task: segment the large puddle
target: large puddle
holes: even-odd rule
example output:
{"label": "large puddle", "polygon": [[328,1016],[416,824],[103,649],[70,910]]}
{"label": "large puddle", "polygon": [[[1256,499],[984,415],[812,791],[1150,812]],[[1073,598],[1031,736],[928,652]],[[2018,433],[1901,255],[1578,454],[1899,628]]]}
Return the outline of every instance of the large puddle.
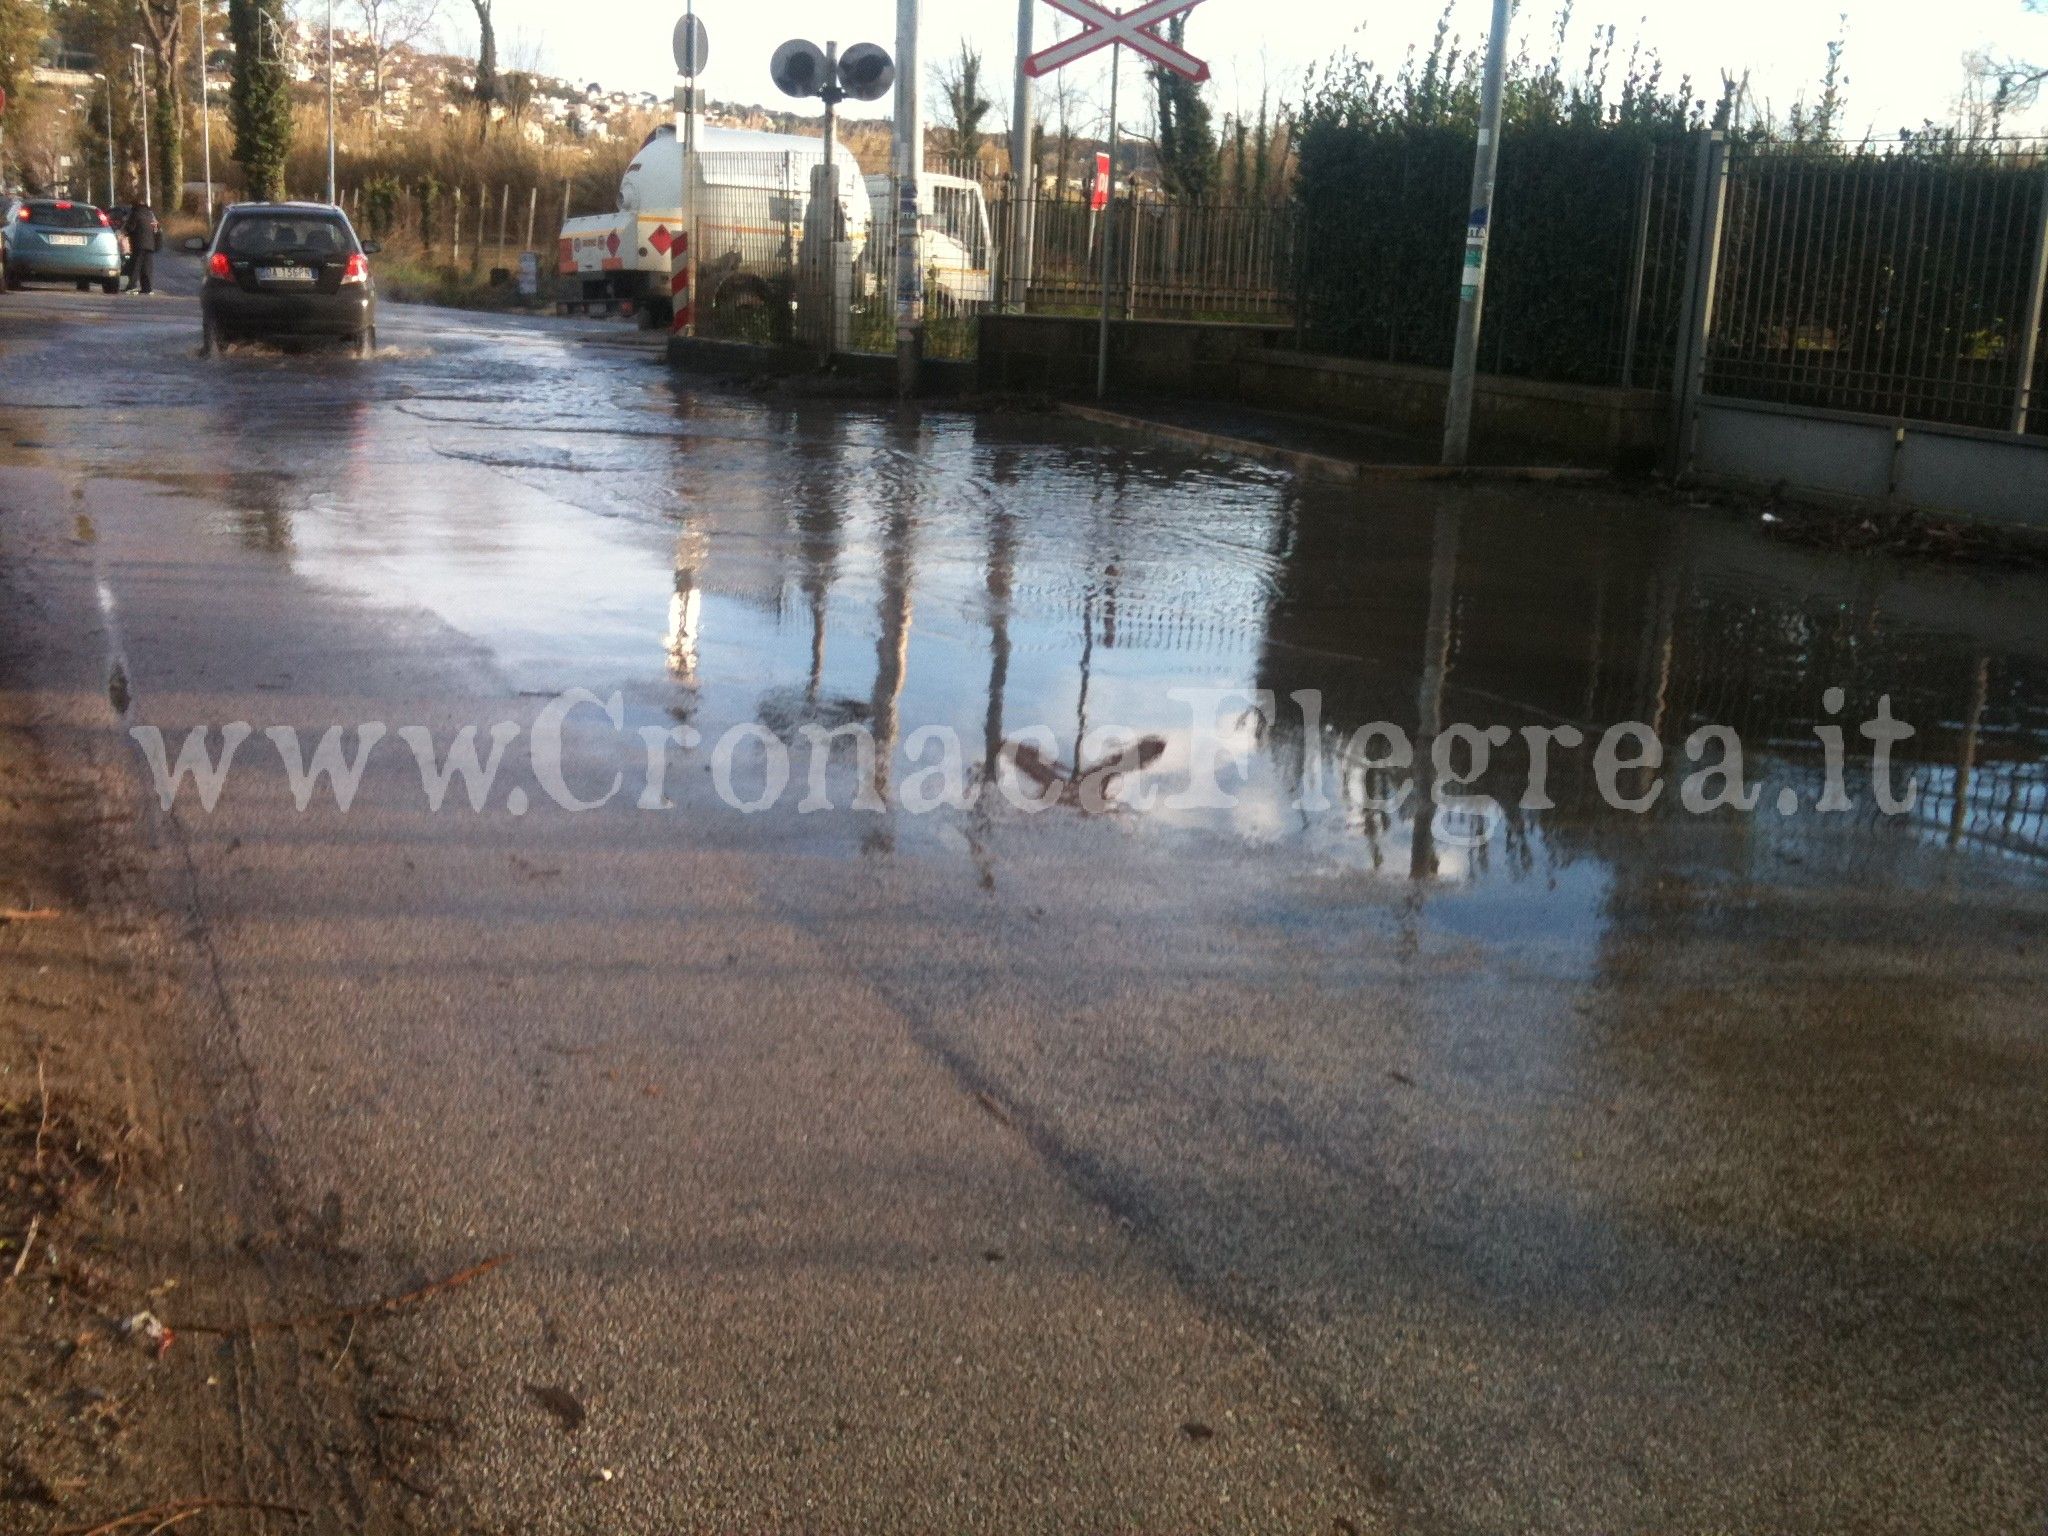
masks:
{"label": "large puddle", "polygon": [[[877,743],[885,782],[915,771],[920,730],[943,726],[964,744],[970,775],[1050,790],[1063,816],[1200,847],[1210,838],[1317,869],[1470,894],[1467,923],[1575,922],[1632,880],[1953,879],[1960,868],[2031,880],[2048,857],[2048,648],[2040,580],[1795,551],[1736,515],[1602,489],[1319,486],[1250,466],[1107,443],[1051,415],[909,417],[680,391],[646,360],[554,337],[516,349],[459,327],[391,367],[274,359],[180,360],[95,417],[58,392],[13,421],[18,444],[62,438],[95,469],[154,478],[221,507],[234,537],[320,582],[437,618],[486,646],[519,693],[623,689],[635,721],[687,720],[707,738],[751,722],[795,746],[805,726],[860,726]],[[1726,750],[1685,745],[1709,725],[1739,739],[1754,810],[1688,810],[1681,781]],[[138,451],[170,414],[234,434],[229,461],[193,465]],[[891,849],[958,850],[954,812],[916,819],[892,807]],[[1635,722],[1623,752],[1661,751],[1664,769],[1602,774],[1596,746],[1616,722]],[[1908,727],[1886,787],[1872,783],[1871,722],[1881,702]],[[1082,781],[1130,741],[1149,738],[1144,771],[1091,798]],[[820,847],[873,850],[876,840],[835,815],[803,823]],[[1911,778],[1912,809],[1881,810],[1877,792]],[[1472,731],[1493,729],[1485,771],[1471,774]],[[1822,726],[1845,736],[1836,794]],[[831,768],[846,804],[858,764],[844,752]],[[1557,731],[1537,785],[1531,732]],[[1189,792],[1211,762],[1222,795]]]}

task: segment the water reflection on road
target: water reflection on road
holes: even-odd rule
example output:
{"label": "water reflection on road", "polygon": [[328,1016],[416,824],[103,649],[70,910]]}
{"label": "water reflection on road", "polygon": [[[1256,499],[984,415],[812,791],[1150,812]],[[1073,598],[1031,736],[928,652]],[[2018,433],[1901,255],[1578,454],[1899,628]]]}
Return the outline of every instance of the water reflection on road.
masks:
{"label": "water reflection on road", "polygon": [[[307,426],[321,453],[295,434],[239,440],[246,459],[206,478],[238,512],[238,535],[318,579],[433,612],[490,648],[520,690],[625,687],[639,709],[683,706],[706,735],[733,723],[869,722],[885,745],[937,723],[994,753],[1013,732],[1048,727],[1064,761],[1081,762],[1110,726],[1165,738],[1160,784],[1176,786],[1189,769],[1191,707],[1174,688],[1268,689],[1274,715],[1247,714],[1230,740],[1250,753],[1247,781],[1230,811],[1130,810],[1163,833],[1201,831],[1271,847],[1275,856],[1448,887],[1598,885],[1618,860],[1775,879],[1797,865],[1907,868],[1918,849],[1960,848],[2024,876],[2048,854],[2044,665],[2027,582],[1829,560],[1785,549],[1734,523],[1611,494],[1391,487],[1357,497],[1253,469],[1098,446],[1034,417],[922,418],[671,396],[664,382],[583,366],[593,391],[570,414],[521,398],[354,403]],[[1428,740],[1447,724],[1579,724],[1590,738],[1618,719],[1647,722],[1679,769],[1646,818],[1609,811],[1594,790],[1591,744],[1554,759],[1549,809],[1519,809],[1529,758],[1517,736],[1478,784],[1507,814],[1479,848],[1437,846],[1430,816],[1374,808],[1388,784],[1342,750],[1363,725],[1387,720],[1411,735],[1424,774]],[[1685,817],[1676,804],[1682,742],[1707,722],[1738,731],[1763,798],[1756,816]],[[1869,749],[1855,734],[1882,694],[1917,733],[1899,755],[1921,784],[1916,812],[1881,818],[1861,777]],[[1824,689],[1843,688],[1854,812],[1818,815]],[[1319,694],[1319,718],[1292,698]],[[1799,814],[1775,813],[1789,787]]]}
{"label": "water reflection on road", "polygon": [[[887,746],[932,723],[980,743],[987,770],[1010,735],[1041,727],[1077,766],[1115,729],[1164,739],[1155,781],[1170,791],[1190,770],[1192,704],[1168,693],[1181,688],[1267,690],[1272,713],[1244,712],[1222,743],[1249,755],[1233,809],[1124,806],[1161,834],[1203,832],[1269,848],[1275,857],[1455,890],[1527,886],[1553,923],[1561,892],[1594,896],[1620,861],[1774,880],[1802,867],[1942,871],[1918,853],[1960,849],[2026,878],[2048,857],[2048,647],[2032,617],[2038,583],[1832,560],[1775,546],[1749,527],[1607,492],[1324,488],[1255,468],[1094,443],[1050,418],[930,416],[773,405],[673,388],[644,357],[552,340],[514,350],[459,331],[382,371],[342,359],[249,358],[195,371],[196,395],[169,379],[137,382],[136,445],[76,410],[24,414],[16,438],[64,427],[101,469],[150,475],[225,505],[237,539],[323,581],[438,617],[487,647],[519,690],[624,687],[643,717],[687,716],[707,733],[755,719],[786,735],[804,723],[867,722]],[[1554,756],[1548,809],[1522,809],[1530,757],[1518,735],[1468,792],[1494,795],[1506,814],[1477,847],[1471,822],[1426,813],[1430,740],[1448,725],[1579,725],[1591,739],[1619,719],[1647,722],[1676,766],[1647,817],[1612,812],[1596,792],[1588,746]],[[1686,817],[1676,803],[1683,741],[1708,722],[1738,731],[1763,798],[1754,816]],[[1883,694],[1917,733],[1899,754],[1921,788],[1910,817],[1877,815],[1856,730]],[[1854,811],[1820,815],[1822,695],[1843,688]],[[1398,725],[1415,743],[1417,795],[1383,810],[1392,781],[1345,746],[1377,720]],[[135,451],[170,409],[234,443],[228,462],[178,463]],[[1788,787],[1799,813],[1775,813]]]}

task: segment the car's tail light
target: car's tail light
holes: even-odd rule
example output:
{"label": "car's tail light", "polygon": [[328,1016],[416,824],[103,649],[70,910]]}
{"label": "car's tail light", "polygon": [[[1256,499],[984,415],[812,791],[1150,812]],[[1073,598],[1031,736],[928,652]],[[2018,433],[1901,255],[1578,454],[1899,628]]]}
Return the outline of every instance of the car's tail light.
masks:
{"label": "car's tail light", "polygon": [[232,277],[231,266],[228,258],[223,252],[215,252],[210,256],[208,267],[210,275],[218,279],[227,280]]}
{"label": "car's tail light", "polygon": [[367,280],[369,272],[367,257],[358,251],[349,255],[340,281],[344,284],[362,283]]}
{"label": "car's tail light", "polygon": [[75,204],[67,200],[59,200],[54,203],[54,207],[59,210],[70,210]]}

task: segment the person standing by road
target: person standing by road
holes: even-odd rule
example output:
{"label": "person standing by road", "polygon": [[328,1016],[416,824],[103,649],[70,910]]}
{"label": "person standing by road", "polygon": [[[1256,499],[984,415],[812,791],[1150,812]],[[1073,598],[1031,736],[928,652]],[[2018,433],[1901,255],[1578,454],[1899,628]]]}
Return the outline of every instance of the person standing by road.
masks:
{"label": "person standing by road", "polygon": [[130,208],[125,225],[131,248],[131,266],[130,291],[147,295],[153,293],[153,259],[162,242],[161,225],[153,211],[146,203],[137,203]]}

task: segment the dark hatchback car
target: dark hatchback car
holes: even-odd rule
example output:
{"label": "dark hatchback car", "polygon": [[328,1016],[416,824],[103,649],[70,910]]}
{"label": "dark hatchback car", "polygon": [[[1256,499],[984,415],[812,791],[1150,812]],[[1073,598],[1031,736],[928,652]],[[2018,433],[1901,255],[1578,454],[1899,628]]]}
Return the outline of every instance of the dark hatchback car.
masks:
{"label": "dark hatchback car", "polygon": [[313,203],[231,204],[210,243],[199,239],[187,244],[206,253],[207,271],[201,290],[203,348],[209,355],[225,343],[242,338],[331,338],[349,341],[365,356],[375,348],[375,292],[367,257],[378,250],[375,242],[360,242],[341,209]]}

